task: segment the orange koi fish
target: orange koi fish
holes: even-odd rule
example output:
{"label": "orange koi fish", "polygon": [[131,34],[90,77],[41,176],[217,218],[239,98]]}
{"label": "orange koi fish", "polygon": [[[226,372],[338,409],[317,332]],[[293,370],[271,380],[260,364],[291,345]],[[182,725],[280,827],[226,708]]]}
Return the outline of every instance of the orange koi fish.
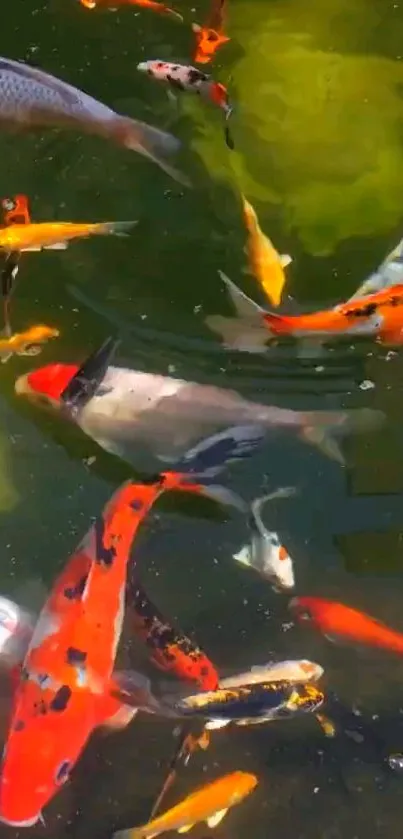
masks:
{"label": "orange koi fish", "polygon": [[137,636],[146,643],[151,652],[150,660],[161,670],[172,673],[180,679],[198,684],[202,690],[215,690],[218,686],[219,679],[216,669],[205,653],[184,634],[173,627],[158,610],[150,600],[139,582],[135,580],[129,586],[130,610],[131,624]]}
{"label": "orange koi fish", "polygon": [[395,631],[377,620],[359,611],[340,603],[324,599],[312,597],[296,597],[291,600],[290,607],[293,614],[300,622],[306,622],[310,623],[331,640],[342,640],[377,647],[403,655],[403,634]]}
{"label": "orange koi fish", "polygon": [[181,14],[162,3],[155,0],[80,0],[80,3],[85,7],[89,9],[93,9],[99,6],[102,7],[109,7],[114,9],[119,5],[131,5],[145,8],[160,14],[172,16],[183,22],[183,18]]}
{"label": "orange koi fish", "polygon": [[[10,297],[15,287],[21,253],[19,250],[12,251],[7,254],[1,276],[1,292],[4,303],[4,321],[6,334],[10,336],[12,332],[10,320]],[[5,198],[1,200],[2,220],[3,227],[7,227],[13,224],[30,224],[31,221],[28,198],[22,194],[18,194],[11,198]]]}
{"label": "orange koi fish", "polygon": [[284,285],[286,280],[284,268],[291,263],[292,259],[289,255],[281,255],[277,252],[272,243],[263,233],[259,225],[257,215],[253,207],[242,194],[244,220],[248,233],[248,242],[245,249],[248,255],[250,270],[257,280],[264,293],[274,306],[279,306]]}
{"label": "orange koi fish", "polygon": [[202,26],[193,22],[192,27],[196,37],[196,48],[193,60],[197,63],[202,64],[209,63],[214,56],[216,51],[224,44],[231,39],[224,34],[224,18],[227,4],[227,0],[213,0],[213,4],[207,22]]}
{"label": "orange koi fish", "polygon": [[[121,696],[129,693],[113,669],[123,623],[127,570],[133,539],[141,523],[160,494],[169,490],[182,490],[219,499],[217,488],[194,482],[195,471],[224,462],[231,454],[216,451],[215,437],[211,446],[205,440],[202,452],[198,448],[193,461],[190,452],[184,459],[184,472],[166,472],[141,483],[127,482],[116,492],[68,562],[55,584],[40,614],[21,669],[21,677],[15,693],[0,776],[0,820],[13,827],[33,826],[41,817],[41,811],[67,779],[93,730],[98,726],[116,724],[116,716],[133,714],[133,709],[123,709]],[[235,449],[239,444],[230,438]]]}
{"label": "orange koi fish", "polygon": [[285,336],[323,340],[349,336],[372,335],[385,344],[401,343],[403,339],[403,284],[395,284],[359,298],[352,299],[327,310],[293,316],[283,315],[268,311],[252,300],[232,281],[222,271],[218,272],[226,286],[237,313],[237,319],[218,316],[212,316],[205,320],[211,328],[222,336],[228,348],[235,348],[251,352],[261,352],[269,339]]}
{"label": "orange koi fish", "polygon": [[380,291],[360,299],[341,304],[332,309],[294,316],[279,315],[268,312],[263,313],[263,318],[272,335],[277,336],[287,335],[297,337],[309,336],[328,337],[335,337],[353,335],[374,335],[384,343],[401,343],[403,335],[403,283]]}
{"label": "orange koi fish", "polygon": [[21,224],[14,224],[0,230],[0,248],[8,252],[17,251],[38,251],[45,249],[63,250],[67,248],[67,242],[76,238],[86,238],[93,235],[124,235],[138,222],[130,221],[118,222],[75,223],[69,222],[52,222]]}
{"label": "orange koi fish", "polygon": [[189,795],[185,799],[165,813],[159,816],[141,827],[120,831],[114,834],[114,839],[149,839],[162,833],[175,830],[181,833],[186,832],[199,822],[204,821],[212,828],[219,824],[226,814],[229,808],[239,803],[254,790],[258,782],[255,775],[239,771],[235,771],[205,785]]}
{"label": "orange koi fish", "polygon": [[0,359],[2,363],[6,362],[13,354],[30,356],[37,355],[41,350],[41,345],[51,339],[58,337],[60,334],[59,330],[45,325],[40,324],[29,328],[23,332],[14,334],[9,337],[0,340]]}

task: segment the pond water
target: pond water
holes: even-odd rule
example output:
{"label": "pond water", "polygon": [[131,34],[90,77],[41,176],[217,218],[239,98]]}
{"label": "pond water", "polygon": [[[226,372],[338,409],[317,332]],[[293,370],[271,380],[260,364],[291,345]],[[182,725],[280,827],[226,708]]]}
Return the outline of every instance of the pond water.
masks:
{"label": "pond water", "polygon": [[[243,274],[245,237],[239,200],[239,187],[257,209],[261,225],[281,252],[292,254],[283,310],[298,311],[329,306],[348,297],[401,238],[403,215],[403,8],[383,0],[328,0],[309,4],[302,0],[229,0],[228,32],[232,40],[216,55],[214,75],[229,86],[236,107],[232,126],[237,150],[230,155],[224,143],[220,114],[191,97],[182,97],[178,111],[162,88],[137,72],[137,62],[150,58],[189,62],[194,44],[190,23],[206,18],[209,2],[176,0],[186,23],[127,7],[115,12],[83,9],[76,0],[13,0],[4,10],[1,54],[35,64],[83,89],[122,112],[169,129],[184,142],[181,163],[194,185],[185,191],[149,162],[98,139],[53,131],[0,136],[1,195],[28,194],[34,220],[139,219],[131,238],[97,239],[72,244],[66,252],[25,256],[13,305],[13,329],[21,330],[38,321],[58,326],[62,337],[43,348],[40,363],[80,361],[110,334],[120,333],[119,364],[232,388],[257,401],[302,410],[366,406],[384,410],[388,419],[379,431],[344,440],[345,469],[289,434],[269,433],[259,455],[226,471],[225,484],[249,499],[278,486],[296,486],[298,493],[264,511],[271,529],[277,529],[294,559],[298,593],[334,598],[364,610],[402,631],[403,505],[403,357],[367,340],[335,346],[317,358],[300,358],[292,346],[265,356],[226,352],[205,325],[207,315],[231,313],[217,270],[222,269],[252,297],[262,300],[252,277]],[[162,610],[196,638],[224,673],[279,657],[304,657],[321,662],[339,736],[327,741],[312,718],[216,735],[211,749],[194,757],[168,801],[174,802],[203,780],[237,768],[255,772],[261,781],[257,792],[214,831],[222,839],[281,837],[350,839],[400,836],[403,779],[388,772],[382,758],[390,751],[403,751],[402,664],[395,656],[331,645],[326,639],[290,624],[287,600],[231,559],[246,537],[245,522],[234,516],[218,519],[205,504],[177,499],[161,502],[144,526],[136,545],[144,586]],[[15,397],[14,380],[37,362],[17,357],[1,367],[0,494],[3,592],[36,609],[60,567],[119,482],[133,474],[129,466],[103,451],[77,430]],[[34,829],[42,836],[108,837],[115,827],[143,822],[163,779],[173,746],[172,725],[140,717],[125,733],[94,736],[65,788],[46,810],[46,825]],[[131,664],[152,675],[143,648],[130,648]],[[350,736],[355,721],[364,724],[363,738]],[[209,832],[201,825],[191,835],[201,839]]]}

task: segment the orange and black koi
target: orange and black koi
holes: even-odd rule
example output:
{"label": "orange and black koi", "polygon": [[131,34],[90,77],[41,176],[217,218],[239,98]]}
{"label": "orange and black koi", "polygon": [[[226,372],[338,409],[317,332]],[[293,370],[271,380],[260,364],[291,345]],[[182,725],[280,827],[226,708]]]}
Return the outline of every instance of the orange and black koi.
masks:
{"label": "orange and black koi", "polygon": [[[17,250],[9,252],[6,257],[1,277],[1,292],[3,299],[5,332],[10,335],[12,333],[9,314],[10,297],[15,287],[20,262],[21,252]],[[28,198],[22,194],[18,194],[10,198],[1,199],[2,225],[6,227],[15,224],[31,224],[31,219]]]}
{"label": "orange and black koi", "polygon": [[216,51],[225,43],[231,39],[224,34],[224,20],[227,4],[227,0],[213,0],[211,10],[208,18],[203,26],[193,23],[192,28],[196,38],[196,48],[193,60],[197,63],[209,63],[214,56]]}
{"label": "orange and black koi", "polygon": [[[16,688],[0,776],[0,820],[12,827],[31,827],[40,820],[43,807],[51,800],[68,777],[94,729],[105,724],[122,712],[122,700],[116,694],[117,674],[113,674],[116,652],[122,629],[127,572],[133,540],[139,527],[153,504],[164,491],[175,490],[210,495],[207,487],[194,481],[195,475],[170,471],[139,483],[129,481],[116,492],[102,513],[96,520],[59,576],[40,614],[21,669],[21,678]],[[123,690],[123,704],[126,696],[128,690]],[[187,467],[192,468],[190,456]],[[211,461],[211,450],[206,458]]]}
{"label": "orange and black koi", "polygon": [[131,624],[137,636],[145,642],[151,653],[150,659],[161,670],[172,673],[180,679],[197,684],[201,690],[214,690],[218,687],[219,677],[215,667],[205,653],[189,638],[179,630],[174,628],[158,610],[151,601],[136,578],[129,585],[129,595]]}

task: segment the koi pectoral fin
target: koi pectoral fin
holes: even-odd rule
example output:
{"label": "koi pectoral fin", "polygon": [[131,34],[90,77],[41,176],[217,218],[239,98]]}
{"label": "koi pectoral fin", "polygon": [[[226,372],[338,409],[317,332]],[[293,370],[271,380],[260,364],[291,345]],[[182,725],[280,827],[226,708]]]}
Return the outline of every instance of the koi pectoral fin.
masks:
{"label": "koi pectoral fin", "polygon": [[248,567],[252,567],[251,552],[250,545],[244,545],[238,553],[232,555],[234,560],[243,565]]}
{"label": "koi pectoral fin", "polygon": [[300,435],[303,440],[310,443],[315,446],[327,457],[345,467],[346,462],[340,446],[338,442],[328,429],[318,426],[306,426],[301,429]]}
{"label": "koi pectoral fin", "polygon": [[207,825],[211,828],[215,827],[220,823],[227,813],[229,808],[225,808],[216,812],[215,814],[209,817],[206,821]]}
{"label": "koi pectoral fin", "polygon": [[223,346],[228,350],[232,350],[254,354],[267,354],[267,344],[271,337],[267,329],[260,324],[251,324],[238,318],[221,316],[222,315],[210,315],[205,320],[206,326],[221,339]]}

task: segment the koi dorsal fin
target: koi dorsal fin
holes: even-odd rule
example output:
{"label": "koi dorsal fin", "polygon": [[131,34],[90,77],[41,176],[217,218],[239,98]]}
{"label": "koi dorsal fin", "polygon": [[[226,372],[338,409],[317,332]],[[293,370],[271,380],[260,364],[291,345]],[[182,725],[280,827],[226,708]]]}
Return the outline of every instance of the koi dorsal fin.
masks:
{"label": "koi dorsal fin", "polygon": [[68,412],[74,415],[80,411],[94,395],[105,376],[108,366],[109,366],[119,344],[119,339],[110,336],[95,352],[90,355],[71,379],[66,387],[60,395],[60,400]]}

